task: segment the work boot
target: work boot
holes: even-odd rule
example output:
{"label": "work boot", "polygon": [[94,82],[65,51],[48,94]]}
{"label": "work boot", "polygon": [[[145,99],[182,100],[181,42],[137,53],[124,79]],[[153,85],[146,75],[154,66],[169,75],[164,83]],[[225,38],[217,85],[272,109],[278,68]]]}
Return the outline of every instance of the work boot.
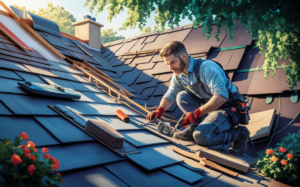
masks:
{"label": "work boot", "polygon": [[245,127],[243,126],[239,126],[240,130],[239,136],[233,141],[232,146],[232,147],[227,150],[227,153],[230,155],[234,156],[238,156],[242,155],[246,152],[247,148],[247,141],[250,135],[250,134],[249,130]]}
{"label": "work boot", "polygon": [[174,132],[173,138],[179,139],[182,140],[193,140],[193,133],[195,129],[195,128],[199,125],[194,123],[190,125],[188,125],[186,129],[180,132]]}

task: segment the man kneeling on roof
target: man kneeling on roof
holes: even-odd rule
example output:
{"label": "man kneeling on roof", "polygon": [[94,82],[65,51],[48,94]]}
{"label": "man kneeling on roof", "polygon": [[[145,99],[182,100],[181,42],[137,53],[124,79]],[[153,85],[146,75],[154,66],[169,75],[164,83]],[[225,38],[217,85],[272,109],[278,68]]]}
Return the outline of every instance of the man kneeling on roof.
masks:
{"label": "man kneeling on roof", "polygon": [[195,59],[189,56],[183,43],[176,41],[172,41],[165,46],[160,52],[160,56],[173,72],[170,86],[161,101],[158,110],[148,113],[147,118],[150,121],[156,118],[160,118],[162,114],[172,106],[176,100],[177,104],[184,114],[181,118],[185,118],[181,123],[185,130],[174,133],[173,137],[179,139],[186,140],[190,140],[194,139],[199,145],[206,146],[210,146],[233,143],[232,147],[228,149],[227,153],[235,156],[244,154],[247,149],[247,143],[250,133],[248,129],[243,126],[238,126],[239,122],[235,114],[237,105],[236,99],[237,97],[246,99],[239,93],[235,85],[229,79],[227,74],[219,63],[209,60]]}

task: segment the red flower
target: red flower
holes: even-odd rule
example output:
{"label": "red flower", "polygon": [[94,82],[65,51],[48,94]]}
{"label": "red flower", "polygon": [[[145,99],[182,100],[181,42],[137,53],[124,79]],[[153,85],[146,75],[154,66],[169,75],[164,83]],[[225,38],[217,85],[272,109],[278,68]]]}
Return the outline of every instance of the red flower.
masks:
{"label": "red flower", "polygon": [[52,167],[53,171],[55,171],[59,168],[60,164],[58,160],[52,156],[51,155],[51,159],[52,159],[54,163]]}
{"label": "red flower", "polygon": [[28,149],[27,144],[24,144],[21,146],[24,153],[26,154],[27,152],[27,155],[31,153],[32,152]]}
{"label": "red flower", "polygon": [[12,142],[7,142],[6,145],[10,144]]}
{"label": "red flower", "polygon": [[31,154],[27,152],[27,153],[24,154],[25,157],[30,158]]}
{"label": "red flower", "polygon": [[59,182],[62,183],[64,181],[62,180]]}
{"label": "red flower", "polygon": [[37,152],[37,148],[36,150],[35,145],[32,141],[28,141],[28,147],[30,147],[34,149],[34,152]]}
{"label": "red flower", "polygon": [[28,165],[28,173],[29,171],[30,175],[33,175],[34,172],[32,171],[36,169],[34,165],[32,163],[29,167]]}
{"label": "red flower", "polygon": [[14,154],[13,155],[11,158],[11,160],[16,167],[18,164],[22,164],[22,160],[21,159],[18,155]]}
{"label": "red flower", "polygon": [[55,174],[61,176],[61,173],[57,173]]}
{"label": "red flower", "polygon": [[22,139],[23,139],[27,141],[29,138],[29,136],[24,132],[20,133],[21,140]]}
{"label": "red flower", "polygon": [[47,155],[44,155],[44,159],[50,159],[51,158],[49,154],[45,154]]}
{"label": "red flower", "polygon": [[267,149],[265,153],[268,154],[274,153],[274,150],[270,149]]}
{"label": "red flower", "polygon": [[274,162],[275,162],[279,159],[274,155],[273,154],[272,158],[269,159]]}
{"label": "red flower", "polygon": [[287,165],[287,162],[283,159],[282,158],[281,162],[283,165]]}
{"label": "red flower", "polygon": [[293,154],[289,153],[287,155],[288,160],[289,159],[293,158]]}
{"label": "red flower", "polygon": [[37,160],[35,156],[33,155],[31,155],[30,159],[33,159],[31,160],[36,161]]}
{"label": "red flower", "polygon": [[286,152],[286,149],[282,147],[281,146],[278,150],[278,151],[283,153]]}
{"label": "red flower", "polygon": [[47,148],[42,148],[42,152],[45,152],[43,153],[48,152],[49,152],[49,149]]}

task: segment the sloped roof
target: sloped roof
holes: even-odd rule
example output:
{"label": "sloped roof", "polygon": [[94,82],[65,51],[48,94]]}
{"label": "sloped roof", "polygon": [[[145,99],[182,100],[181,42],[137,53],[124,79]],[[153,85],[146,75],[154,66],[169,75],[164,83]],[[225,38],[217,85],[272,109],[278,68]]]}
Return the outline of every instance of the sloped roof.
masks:
{"label": "sloped roof", "polygon": [[[274,180],[266,181],[260,177],[249,173],[241,174],[238,178],[234,179],[209,168],[202,168],[197,162],[167,151],[172,146],[174,142],[159,136],[140,125],[147,122],[142,116],[123,105],[116,103],[101,90],[92,84],[77,70],[72,69],[72,65],[61,59],[55,61],[51,59],[59,58],[44,46],[41,42],[35,41],[39,47],[44,47],[43,54],[38,53],[35,46],[33,53],[25,51],[17,46],[4,35],[0,35],[0,124],[1,128],[0,138],[8,138],[12,139],[21,132],[26,132],[38,148],[49,147],[50,154],[58,159],[62,165],[57,172],[62,172],[64,182],[59,186],[198,186],[223,185],[232,186],[251,185],[260,186],[277,184]],[[141,105],[147,102],[147,106],[158,106],[159,102],[170,83],[171,73],[157,54],[126,57],[122,55],[126,52],[130,52],[161,47],[175,38],[185,43],[195,56],[204,56],[208,58],[215,52],[211,47],[220,48],[228,35],[222,34],[223,40],[210,42],[201,39],[201,28],[193,29],[189,26],[183,26],[166,32],[162,34],[152,33],[147,33],[128,39],[112,42],[98,52],[87,47],[79,41],[62,36],[58,37],[39,30],[37,32],[60,52],[69,58],[80,61],[85,60],[104,72],[112,78],[120,85],[136,96],[133,100]],[[130,155],[124,158],[119,156],[76,127],[57,113],[46,106],[49,105],[60,104],[71,107],[88,119],[101,119],[125,136],[126,140],[141,151],[141,154]],[[28,81],[49,84],[54,83],[77,91],[83,96],[77,101],[53,98],[33,95],[20,88],[17,83],[19,81]],[[171,165],[175,165],[184,170],[184,166],[178,163],[182,161],[196,168],[201,168],[206,171],[205,177],[199,182],[192,185],[179,179],[183,176],[167,173],[163,168],[168,168],[172,171]],[[244,50],[236,49],[219,55],[235,57],[234,59],[221,57],[223,66],[234,64],[234,67],[227,70],[245,69],[240,65],[254,57],[245,58],[244,54],[256,54],[251,47],[252,41],[246,40],[241,41],[241,45],[248,45]],[[291,93],[281,94],[281,114],[276,132],[280,130],[296,113],[299,103],[293,104],[289,99]],[[278,107],[278,93],[274,98],[273,103],[269,105],[265,103],[265,95],[251,95],[252,103],[251,113]],[[288,132],[295,132],[300,119],[298,118],[292,126],[287,128],[273,139],[273,143]],[[125,123],[116,118],[115,112],[119,108],[131,118],[131,122]],[[179,108],[175,105],[168,110],[168,114],[174,116],[178,119],[182,114]],[[248,154],[265,148],[266,144],[262,143],[248,150]],[[247,81],[247,76],[239,78],[234,72],[233,78],[235,84],[241,81]],[[14,22],[15,26],[23,27],[14,20],[6,17],[7,23]],[[22,40],[30,35],[19,35]],[[175,142],[175,145],[183,147],[184,142],[180,144]],[[198,47],[203,44],[199,41],[205,42],[205,47]],[[29,47],[33,47],[33,43],[26,43]],[[246,95],[251,82],[245,89]],[[18,32],[27,32],[23,29]],[[210,40],[216,40],[213,36]],[[4,15],[0,15],[1,20]]]}

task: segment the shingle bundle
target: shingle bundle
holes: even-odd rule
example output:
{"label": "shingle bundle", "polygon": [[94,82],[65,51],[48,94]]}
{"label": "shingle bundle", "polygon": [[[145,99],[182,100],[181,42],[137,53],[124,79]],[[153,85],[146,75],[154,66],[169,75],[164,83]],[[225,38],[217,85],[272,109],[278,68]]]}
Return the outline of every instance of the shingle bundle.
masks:
{"label": "shingle bundle", "polygon": [[95,120],[91,119],[87,121],[85,128],[87,131],[91,133],[98,138],[103,141],[111,147],[115,149],[117,149],[122,148],[123,144],[124,136],[111,127],[105,123],[98,120]]}

